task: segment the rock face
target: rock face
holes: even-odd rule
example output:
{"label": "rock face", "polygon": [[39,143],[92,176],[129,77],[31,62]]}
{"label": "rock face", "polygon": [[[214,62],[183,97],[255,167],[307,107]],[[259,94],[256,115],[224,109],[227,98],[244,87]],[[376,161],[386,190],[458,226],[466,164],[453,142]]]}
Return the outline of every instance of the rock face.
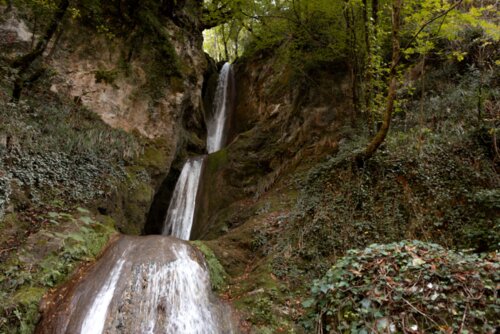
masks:
{"label": "rock face", "polygon": [[[97,113],[105,122],[114,127],[137,132],[149,139],[167,138],[175,150],[180,128],[187,128],[203,134],[203,119],[201,93],[203,82],[203,75],[207,66],[206,56],[203,51],[201,30],[197,15],[200,5],[193,1],[168,2],[153,10],[145,3],[139,6],[136,11],[152,11],[137,16],[155,15],[155,28],[160,38],[147,30],[135,31],[143,28],[117,28],[112,32],[100,33],[90,24],[74,20],[70,23],[62,23],[61,34],[53,39],[45,52],[44,62],[53,70],[50,90],[58,94],[66,95]],[[0,46],[12,57],[19,53],[25,53],[39,36],[31,32],[27,23],[20,19],[16,9],[5,18],[0,20]],[[169,59],[163,59],[154,49],[168,49]],[[143,19],[140,24],[154,24]],[[165,14],[161,6],[170,8]],[[190,137],[181,133],[182,137]]]}
{"label": "rock face", "polygon": [[[169,37],[181,70],[179,74],[162,73],[163,68],[154,64],[163,60],[154,58],[152,53],[145,47],[132,50],[126,39],[116,38],[110,40],[106,37],[87,34],[84,28],[71,30],[63,36],[50,62],[57,72],[57,77],[50,89],[55,92],[68,94],[72,98],[95,112],[109,125],[129,131],[136,131],[149,139],[165,138],[169,140],[173,150],[175,148],[184,116],[186,117],[186,127],[202,128],[202,110],[201,95],[206,59],[202,49],[202,41],[201,34],[190,32],[177,26],[167,19],[163,28]],[[132,51],[132,57],[123,56]]]}
{"label": "rock face", "polygon": [[[205,131],[202,92],[207,63],[207,58],[202,49],[202,35],[197,13],[200,5],[190,0],[161,5],[173,10],[164,12],[160,8],[155,14],[159,23],[154,23],[138,20],[146,27],[136,28],[113,36],[95,33],[95,29],[81,25],[67,29],[62,35],[58,43],[49,50],[48,63],[56,72],[49,90],[67,96],[98,114],[104,122],[113,127],[140,134],[149,143],[153,142],[153,158],[147,146],[142,160],[151,159],[161,161],[162,165],[149,168],[150,161],[140,162],[148,167],[155,193],[160,191],[161,204],[151,209],[152,196],[139,205],[152,215],[153,225],[164,217],[164,209],[170,198],[170,190],[161,188],[175,182],[180,167],[191,152],[201,153],[205,148]],[[143,210],[134,210],[141,212],[124,215],[139,217],[133,222],[146,220]],[[146,3],[138,10],[151,10]],[[156,233],[145,227],[144,233]]]}
{"label": "rock face", "polygon": [[[150,183],[156,192],[166,177],[172,163],[176,162],[174,169],[180,167],[190,152],[201,153],[205,148],[205,131],[202,92],[205,72],[208,66],[207,58],[202,49],[202,35],[200,17],[201,3],[193,0],[180,1],[144,2],[124,1],[116,8],[102,4],[100,14],[91,13],[89,20],[84,16],[80,19],[71,18],[68,12],[58,34],[53,37],[40,61],[44,64],[39,68],[49,69],[50,79],[38,83],[44,91],[50,90],[60,99],[64,101],[68,98],[99,115],[104,122],[113,127],[137,134],[143,146],[143,154],[138,160],[130,163],[146,167],[151,179]],[[22,20],[21,10],[15,9],[0,20],[0,44],[3,56],[12,59],[29,51],[42,33],[43,25],[33,34],[29,29],[36,25]],[[148,212],[152,197],[139,203]],[[103,27],[97,24],[104,17],[107,21]],[[91,15],[104,15],[97,19]],[[174,170],[171,179],[177,176]],[[145,220],[142,214],[140,220]]]}
{"label": "rock face", "polygon": [[333,73],[321,72],[316,74],[314,82],[292,80],[293,75],[290,68],[271,55],[257,55],[239,61],[234,65],[236,92],[234,112],[232,116],[227,147],[220,151],[209,155],[206,160],[204,174],[200,186],[199,198],[192,238],[213,239],[230,229],[239,226],[254,213],[249,210],[250,203],[270,189],[279,178],[292,170],[307,157],[315,157],[336,152],[341,136],[338,129],[348,122],[352,107],[347,98],[350,88],[344,68],[340,65],[333,69]]}

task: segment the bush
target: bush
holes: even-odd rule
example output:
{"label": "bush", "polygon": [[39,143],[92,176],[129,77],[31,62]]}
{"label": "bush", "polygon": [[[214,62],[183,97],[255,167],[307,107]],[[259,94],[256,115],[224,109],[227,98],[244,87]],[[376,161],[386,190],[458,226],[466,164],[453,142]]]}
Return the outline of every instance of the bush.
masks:
{"label": "bush", "polygon": [[386,245],[374,244],[363,250],[351,250],[330,269],[323,278],[314,282],[311,291],[313,297],[302,304],[309,310],[309,319],[306,325],[311,329],[314,325],[319,333],[371,333],[375,332],[394,333],[398,332],[415,333],[493,333],[500,324],[498,316],[500,309],[497,298],[496,283],[500,278],[500,266],[498,254],[494,253],[485,257],[450,251],[438,245],[416,241],[403,241]]}

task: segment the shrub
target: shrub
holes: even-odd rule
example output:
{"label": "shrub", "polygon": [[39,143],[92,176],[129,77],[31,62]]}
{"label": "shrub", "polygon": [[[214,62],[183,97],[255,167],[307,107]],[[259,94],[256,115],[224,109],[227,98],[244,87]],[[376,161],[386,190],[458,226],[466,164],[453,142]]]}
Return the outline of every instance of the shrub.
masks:
{"label": "shrub", "polygon": [[446,250],[439,245],[415,241],[404,241],[385,245],[374,244],[363,250],[351,250],[330,269],[323,278],[314,282],[311,290],[312,298],[304,302],[303,306],[309,309],[307,326],[316,328],[318,333],[372,333],[376,332],[393,333],[399,332],[412,333],[493,333],[500,324],[498,316],[500,309],[498,304],[496,283],[500,278],[500,267],[499,258],[496,253],[483,257]]}

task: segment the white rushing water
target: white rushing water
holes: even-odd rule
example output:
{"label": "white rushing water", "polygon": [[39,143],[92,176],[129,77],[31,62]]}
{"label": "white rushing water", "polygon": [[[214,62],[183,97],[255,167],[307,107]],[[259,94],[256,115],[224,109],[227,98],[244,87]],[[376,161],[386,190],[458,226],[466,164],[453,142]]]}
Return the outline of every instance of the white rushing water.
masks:
{"label": "white rushing water", "polygon": [[188,244],[175,238],[160,236],[132,237],[123,236],[107,250],[101,259],[91,270],[86,278],[80,282],[77,291],[68,301],[66,305],[61,305],[62,310],[71,312],[66,321],[61,317],[53,317],[55,321],[62,320],[58,325],[40,333],[47,334],[59,333],[72,334],[125,334],[129,333],[148,334],[234,334],[230,309],[213,295],[208,271],[201,255]]}
{"label": "white rushing water", "polygon": [[[212,296],[209,275],[202,261],[189,245],[181,241],[165,237],[167,235],[184,240],[189,240],[194,221],[197,195],[204,162],[206,155],[190,159],[185,163],[175,187],[165,219],[162,233],[164,236],[124,237],[107,251],[107,255],[103,256],[87,279],[81,283],[80,292],[71,302],[69,320],[61,323],[59,333],[102,334],[142,333],[159,334],[229,334],[234,332],[231,322],[231,315],[227,308]],[[226,62],[221,71],[217,89],[214,99],[214,111],[212,117],[207,122],[207,149],[210,154],[225,146],[226,127],[230,110],[233,79],[231,65]]]}
{"label": "white rushing water", "polygon": [[225,63],[220,73],[217,87],[214,99],[214,109],[212,118],[207,123],[207,149],[208,153],[213,153],[223,148],[225,144],[226,126],[228,114],[230,107],[231,100],[230,100],[232,76],[232,67],[230,63]]}
{"label": "white rushing water", "polygon": [[[206,157],[196,157],[188,160],[183,167],[181,174],[177,182],[168,208],[166,217],[164,222],[162,235],[170,235],[185,240],[189,240],[193,223],[196,205],[196,201],[203,163]],[[232,88],[231,86],[233,78],[232,68],[230,63],[225,63],[220,73],[216,92],[214,98],[214,111],[212,117],[207,122],[207,149],[209,153],[214,153],[224,147],[227,124],[227,119],[230,108]]]}
{"label": "white rushing water", "polygon": [[108,309],[115,292],[116,286],[120,276],[125,260],[121,258],[116,264],[106,281],[95,298],[83,322],[80,334],[101,334],[103,331]]}
{"label": "white rushing water", "polygon": [[171,334],[186,333],[193,334],[220,333],[218,320],[213,312],[209,294],[211,290],[208,272],[200,264],[191,258],[188,247],[184,245],[177,245],[174,249],[176,260],[166,265],[150,264],[142,264],[140,272],[150,278],[147,287],[141,290],[143,284],[142,280],[138,279],[133,290],[141,291],[146,303],[140,304],[140,309],[137,315],[140,320],[140,333],[160,333]]}
{"label": "white rushing water", "polygon": [[170,202],[165,221],[162,234],[169,235],[185,240],[189,240],[194,218],[197,193],[204,159],[204,157],[197,157],[188,160],[185,164],[180,175]]}

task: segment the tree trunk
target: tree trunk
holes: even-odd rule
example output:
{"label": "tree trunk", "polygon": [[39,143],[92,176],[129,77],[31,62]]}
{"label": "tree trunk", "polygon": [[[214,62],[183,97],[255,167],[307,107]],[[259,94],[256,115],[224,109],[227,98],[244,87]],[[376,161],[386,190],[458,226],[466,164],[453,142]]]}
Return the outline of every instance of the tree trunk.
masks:
{"label": "tree trunk", "polygon": [[21,70],[30,66],[38,57],[42,55],[45,50],[47,45],[59,26],[69,5],[69,0],[61,0],[52,20],[44,35],[38,42],[34,50],[26,55],[22,56],[15,60],[13,64],[12,64],[14,68],[20,68]]}
{"label": "tree trunk", "polygon": [[372,139],[364,151],[357,155],[355,159],[358,165],[363,165],[365,161],[371,158],[383,142],[385,139],[389,130],[393,112],[397,89],[397,72],[396,68],[399,61],[400,53],[399,31],[400,27],[401,0],[393,0],[392,37],[392,62],[389,77],[389,86],[385,112],[382,125],[375,136]]}
{"label": "tree trunk", "polygon": [[33,76],[28,79],[26,79],[26,75],[32,65],[45,51],[49,42],[50,41],[60,25],[69,6],[69,0],[61,0],[51,21],[43,37],[38,42],[33,50],[25,55],[20,57],[13,62],[12,66],[19,69],[16,79],[14,83],[13,96],[14,101],[19,99],[26,80],[30,80]]}
{"label": "tree trunk", "polygon": [[378,0],[373,0],[372,3],[372,13],[373,23],[375,27],[377,26],[378,22],[378,16],[379,4]]}
{"label": "tree trunk", "polygon": [[374,130],[374,117],[372,107],[372,67],[371,63],[372,59],[371,52],[371,43],[370,39],[371,27],[371,21],[368,14],[368,5],[367,0],[363,0],[363,13],[365,40],[366,55],[365,60],[365,89],[364,93],[365,105],[365,113],[368,113],[368,126],[370,135],[372,135]]}
{"label": "tree trunk", "polygon": [[223,45],[224,49],[224,53],[225,61],[229,61],[228,44],[229,36],[226,35],[226,26],[224,25],[222,25],[220,29],[221,29],[222,35]]}
{"label": "tree trunk", "polygon": [[11,11],[13,7],[13,2],[12,0],[8,0],[7,2],[7,6],[4,12],[4,14],[5,14]]}
{"label": "tree trunk", "polygon": [[352,9],[352,6],[348,0],[344,0],[344,16],[346,23],[346,45],[348,45],[349,55],[348,67],[349,67],[351,91],[351,100],[353,107],[353,112],[351,115],[351,121],[354,125],[355,117],[358,113],[359,102],[358,91],[358,68],[357,64],[358,60],[356,52],[356,37],[354,17]]}

